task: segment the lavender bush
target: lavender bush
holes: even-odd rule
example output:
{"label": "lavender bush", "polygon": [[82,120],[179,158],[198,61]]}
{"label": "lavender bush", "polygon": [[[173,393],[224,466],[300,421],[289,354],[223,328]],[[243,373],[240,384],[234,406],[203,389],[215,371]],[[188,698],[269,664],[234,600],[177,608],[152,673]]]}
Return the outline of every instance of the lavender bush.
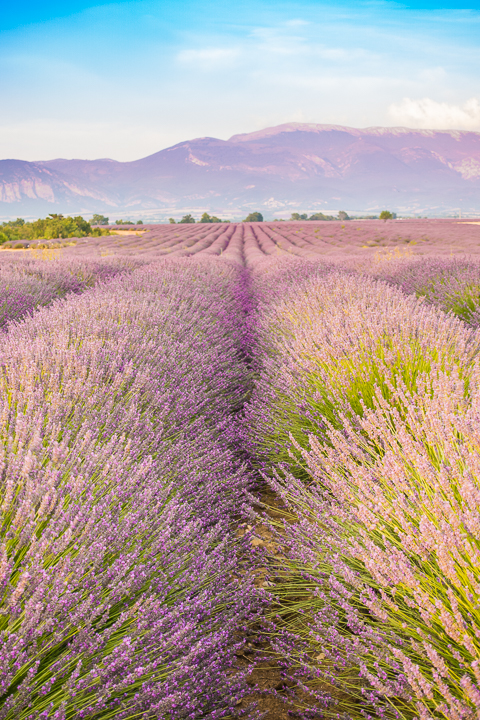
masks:
{"label": "lavender bush", "polygon": [[[476,559],[479,547],[477,448],[474,429],[477,412],[479,336],[457,320],[368,278],[361,279],[337,272],[305,280],[299,269],[299,290],[295,294],[291,277],[285,281],[285,298],[264,304],[256,326],[258,380],[246,417],[251,445],[272,484],[292,513],[290,522],[271,526],[279,549],[270,559],[278,612],[284,615],[284,628],[293,634],[293,642],[280,635],[275,647],[310,676],[325,717],[474,718],[480,707],[477,607],[480,588]],[[331,687],[330,700],[325,695],[325,683]]]}
{"label": "lavender bush", "polygon": [[63,258],[59,260],[22,259],[4,260],[0,266],[0,327],[5,327],[7,323],[32,313],[35,308],[50,304],[55,298],[63,298],[69,293],[80,293],[92,286],[97,282],[105,280],[119,273],[138,267],[141,263],[126,258],[98,259]]}
{"label": "lavender bush", "polygon": [[322,278],[335,269],[335,265],[325,260],[302,259],[286,254],[278,258],[264,257],[262,263],[256,263],[251,272],[251,285],[252,299],[255,304],[256,313],[253,319],[254,323],[261,322],[268,308],[275,305],[302,290],[304,283],[311,278]]}
{"label": "lavender bush", "polygon": [[386,280],[390,283],[400,286],[404,292],[424,298],[430,304],[434,304],[446,312],[451,312],[459,317],[474,327],[480,327],[480,264],[474,259],[454,257],[450,258],[428,257],[427,258],[391,261],[373,267],[371,271],[375,276]]}
{"label": "lavender bush", "polygon": [[[371,407],[377,387],[386,399],[392,398],[392,389],[401,378],[410,390],[416,389],[419,376],[437,365],[448,372],[457,366],[464,374],[471,358],[478,352],[480,338],[455,318],[448,319],[440,310],[424,306],[395,289],[370,279],[336,271],[312,263],[313,276],[307,277],[312,270],[304,270],[300,261],[298,272],[301,291],[296,291],[293,277],[288,273],[284,283],[278,274],[275,291],[258,301],[259,314],[255,329],[258,377],[252,403],[246,410],[247,424],[254,429],[251,435],[255,453],[265,461],[289,462],[291,449],[290,434],[306,448],[308,432],[321,435],[326,420],[339,427],[339,413],[362,414],[364,407]],[[271,296],[282,299],[272,303]]]}
{"label": "lavender bush", "polygon": [[2,347],[0,386],[2,474],[1,536],[1,642],[0,718],[30,719],[51,718],[220,718],[232,711],[245,692],[244,678],[234,667],[234,631],[256,611],[259,602],[239,568],[239,551],[231,529],[233,515],[240,512],[248,480],[227,440],[226,425],[246,389],[246,372],[239,355],[232,316],[238,315],[233,289],[237,279],[233,266],[211,259],[163,261],[38,311],[32,318],[10,326]]}
{"label": "lavender bush", "polygon": [[[301,518],[288,540],[293,556],[300,560],[299,541],[302,537],[302,563],[309,556],[310,582],[314,577],[319,590],[308,612],[314,637],[332,663],[355,661],[371,690],[363,689],[363,699],[372,703],[380,716],[466,720],[476,716],[480,709],[480,635],[478,567],[480,489],[478,439],[478,384],[474,381],[466,401],[464,384],[458,377],[440,372],[427,379],[421,393],[411,395],[403,388],[397,392],[397,403],[404,406],[404,419],[392,413],[391,405],[378,396],[375,408],[351,424],[346,420],[344,432],[329,431],[330,445],[311,438],[311,451],[303,453],[314,484],[307,489],[292,478],[278,483],[278,489],[296,490],[294,505]],[[313,548],[312,536],[318,544]]]}

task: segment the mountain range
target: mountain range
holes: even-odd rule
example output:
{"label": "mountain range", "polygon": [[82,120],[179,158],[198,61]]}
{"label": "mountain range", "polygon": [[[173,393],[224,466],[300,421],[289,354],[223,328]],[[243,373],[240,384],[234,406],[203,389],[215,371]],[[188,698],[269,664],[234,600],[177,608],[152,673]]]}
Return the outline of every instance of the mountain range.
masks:
{"label": "mountain range", "polygon": [[289,123],[247,134],[235,135],[226,141],[208,137],[185,141],[136,161],[61,159],[31,162],[12,159],[0,160],[0,216],[7,218],[19,216],[32,217],[51,212],[76,213],[128,214],[132,217],[172,214],[184,211],[208,211],[234,218],[254,209],[270,216],[289,215],[291,211],[377,211],[384,208],[399,212],[448,214],[459,209],[465,212],[480,212],[480,132],[377,127],[361,129],[332,125]]}

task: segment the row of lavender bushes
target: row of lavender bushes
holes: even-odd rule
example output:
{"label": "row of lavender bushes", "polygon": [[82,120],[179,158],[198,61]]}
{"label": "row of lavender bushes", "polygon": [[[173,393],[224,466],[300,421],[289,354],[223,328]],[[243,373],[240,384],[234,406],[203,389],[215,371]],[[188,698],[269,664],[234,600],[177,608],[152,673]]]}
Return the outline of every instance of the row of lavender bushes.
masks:
{"label": "row of lavender bushes", "polygon": [[63,259],[19,258],[3,259],[0,268],[0,328],[4,328],[9,322],[21,319],[25,315],[31,314],[36,308],[48,305],[57,299],[66,297],[70,293],[80,294],[98,282],[106,280],[122,272],[131,271],[142,263],[128,258],[80,258],[70,257]]}
{"label": "row of lavender bushes", "polygon": [[236,668],[235,654],[242,642],[235,633],[258,612],[259,598],[242,566],[246,552],[232,530],[233,517],[241,514],[249,479],[232,444],[232,418],[241,405],[249,382],[239,351],[237,293],[238,269],[216,258],[162,260],[38,311],[31,317],[10,325],[2,343],[0,385],[0,445],[3,488],[0,521],[0,716],[1,720],[177,718],[214,719],[238,715],[239,704],[247,689],[244,675]]}
{"label": "row of lavender bushes", "polygon": [[473,327],[480,327],[480,263],[473,257],[427,257],[405,259],[392,257],[375,261],[366,268],[368,273],[393,285],[398,286],[405,292],[424,299],[428,304],[432,304],[459,317]]}
{"label": "row of lavender bushes", "polygon": [[256,387],[246,411],[246,430],[259,467],[287,507],[286,522],[268,520],[278,546],[269,559],[273,595],[272,615],[282,619],[274,646],[300,674],[303,684],[316,694],[321,717],[471,720],[480,714],[480,416],[479,334],[462,321],[372,278],[356,276],[317,264],[284,260],[261,264],[252,280],[256,295],[254,354],[256,358]]}

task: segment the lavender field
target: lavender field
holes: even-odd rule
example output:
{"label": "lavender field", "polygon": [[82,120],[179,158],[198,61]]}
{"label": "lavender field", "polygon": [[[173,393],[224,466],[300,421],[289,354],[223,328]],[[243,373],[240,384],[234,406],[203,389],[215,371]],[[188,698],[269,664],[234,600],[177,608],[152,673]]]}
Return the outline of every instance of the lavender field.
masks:
{"label": "lavender field", "polygon": [[0,387],[2,491],[0,497],[0,720],[154,720],[301,719],[474,720],[480,713],[480,225],[463,221],[394,221],[153,225],[133,227],[131,234],[75,239],[65,247],[0,250]]}

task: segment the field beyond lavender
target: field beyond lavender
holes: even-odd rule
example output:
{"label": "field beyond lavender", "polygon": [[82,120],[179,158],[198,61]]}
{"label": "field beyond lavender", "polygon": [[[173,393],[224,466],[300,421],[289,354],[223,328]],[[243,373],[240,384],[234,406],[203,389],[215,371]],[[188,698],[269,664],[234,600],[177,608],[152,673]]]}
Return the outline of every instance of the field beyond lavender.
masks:
{"label": "field beyond lavender", "polygon": [[132,234],[74,239],[68,245],[0,251],[0,446],[2,474],[0,501],[0,720],[154,720],[302,719],[471,720],[480,717],[480,222],[403,221],[207,224],[132,227]]}

